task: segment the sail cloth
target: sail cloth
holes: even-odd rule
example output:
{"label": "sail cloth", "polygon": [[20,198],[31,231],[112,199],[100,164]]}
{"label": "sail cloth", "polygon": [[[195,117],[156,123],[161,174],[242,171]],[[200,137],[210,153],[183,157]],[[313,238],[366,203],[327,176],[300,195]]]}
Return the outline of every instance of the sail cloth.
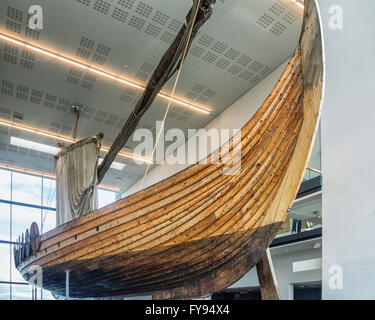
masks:
{"label": "sail cloth", "polygon": [[93,137],[87,138],[64,148],[55,156],[56,162],[56,225],[58,226],[93,211],[97,209],[97,174],[98,160],[102,135],[100,134]]}

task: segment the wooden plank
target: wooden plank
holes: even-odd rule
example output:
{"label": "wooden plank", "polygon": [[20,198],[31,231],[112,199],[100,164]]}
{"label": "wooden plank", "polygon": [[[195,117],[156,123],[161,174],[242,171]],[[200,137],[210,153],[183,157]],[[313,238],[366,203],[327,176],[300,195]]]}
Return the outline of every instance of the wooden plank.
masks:
{"label": "wooden plank", "polygon": [[[284,119],[286,118],[288,117],[284,117]],[[266,141],[265,139],[264,141]],[[265,150],[267,150],[266,148]],[[284,122],[285,122],[285,121],[284,120]],[[263,151],[264,151],[264,150],[263,149]]]}
{"label": "wooden plank", "polygon": [[[48,239],[52,238],[58,235],[63,236],[53,241],[61,241],[70,236],[74,236],[77,231],[76,226],[84,227],[87,222],[95,222],[99,224],[96,220],[102,217],[108,218],[108,214],[114,219],[118,218],[115,215],[119,209],[123,209],[127,207],[131,204],[133,205],[141,201],[143,206],[151,203],[145,203],[145,199],[151,199],[155,201],[162,198],[161,193],[169,188],[182,184],[181,188],[188,186],[189,180],[191,183],[202,176],[195,176],[195,174],[205,169],[210,169],[209,160],[207,165],[194,165],[180,172],[174,176],[148,188],[126,198],[122,199],[111,205],[96,211],[89,215],[75,220],[48,232],[42,236],[42,240],[43,244],[48,243]],[[241,144],[246,145],[247,141],[251,140],[252,133],[258,129],[259,125],[265,118],[272,104],[287,80],[291,70],[298,59],[295,55],[288,65],[271,93],[264,103],[258,110],[252,119],[246,124],[241,132],[243,136]],[[219,158],[220,149],[213,154],[213,158]],[[230,147],[228,151],[232,151]],[[155,198],[156,194],[159,197]],[[179,190],[172,190],[176,192]],[[190,177],[191,179],[186,179]],[[73,232],[68,232],[73,230]]]}
{"label": "wooden plank", "polygon": [[[222,176],[223,164],[194,165],[174,176],[103,209],[62,226],[42,236],[42,245],[37,255],[20,264],[19,268],[24,275],[28,265],[38,262],[44,269],[45,287],[62,293],[64,288],[64,269],[71,268],[71,296],[109,296],[153,293],[155,297],[182,298],[206,296],[231,284],[249,270],[261,259],[284,219],[298,189],[312,144],[320,107],[322,62],[319,53],[319,25],[311,2],[307,0],[303,34],[301,38],[301,56],[298,50],[270,95],[254,116],[244,127],[241,134],[243,149],[242,159],[234,165],[241,166],[240,174],[230,177]],[[214,158],[220,158],[220,150],[214,153]],[[231,144],[228,153],[236,146]],[[302,71],[299,67],[302,55]]]}
{"label": "wooden plank", "polygon": [[263,300],[280,300],[280,299],[276,277],[273,269],[271,256],[268,248],[264,254],[256,265],[256,267],[262,299]]}
{"label": "wooden plank", "polygon": [[[63,247],[63,244],[61,243],[58,244],[62,246],[60,247]],[[100,228],[101,231],[103,229],[101,225]],[[56,246],[60,248],[59,251],[61,251],[61,248],[58,246]],[[113,235],[114,234],[110,235],[113,236]],[[69,249],[70,251],[72,250],[70,249]],[[81,235],[80,238],[81,240]],[[117,222],[118,224],[118,221]],[[139,224],[139,221],[138,222]]]}
{"label": "wooden plank", "polygon": [[[146,270],[142,269],[138,264],[138,268],[140,268],[141,272]],[[155,257],[155,260],[158,261],[159,261],[159,258]],[[233,248],[230,248],[229,252],[233,250]],[[211,253],[211,257],[213,255],[212,251]],[[206,246],[206,242],[204,246],[205,248]],[[150,273],[148,272],[144,272],[148,274]],[[129,273],[127,273],[127,276],[129,276]],[[173,255],[174,258],[177,256]],[[145,257],[142,257],[142,261],[144,258]],[[213,261],[214,260],[211,260],[211,264]],[[180,252],[180,250],[176,250],[179,252]],[[171,262],[172,261],[168,262],[171,263]],[[116,281],[118,281],[117,279]]]}
{"label": "wooden plank", "polygon": [[[64,243],[60,243],[59,241],[59,246],[56,246],[55,244],[55,250],[59,250],[59,251],[63,250],[60,248],[64,248]],[[117,224],[119,224],[121,218],[120,218],[114,222]],[[104,226],[100,226],[100,230],[106,229],[102,227]],[[50,255],[51,251],[50,248],[49,248],[48,252]],[[93,230],[94,235],[96,234],[96,230]],[[81,235],[80,233],[79,238],[82,239],[82,234]],[[71,240],[69,240],[74,242],[74,241],[78,239]],[[129,216],[127,215],[126,214],[125,219]],[[139,223],[139,220],[137,220],[137,223]],[[191,190],[187,190],[190,192],[191,192]],[[165,209],[165,207],[162,208]],[[113,234],[110,235],[113,236]],[[71,249],[68,250],[71,251]],[[147,219],[150,220],[152,219]],[[41,253],[43,253],[42,251]]]}

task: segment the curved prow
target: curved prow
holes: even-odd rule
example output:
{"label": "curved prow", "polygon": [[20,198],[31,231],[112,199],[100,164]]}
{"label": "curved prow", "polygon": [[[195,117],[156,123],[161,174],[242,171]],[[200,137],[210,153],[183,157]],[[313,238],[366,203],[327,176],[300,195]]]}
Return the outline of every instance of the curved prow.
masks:
{"label": "curved prow", "polygon": [[305,0],[305,6],[303,24],[300,42],[301,61],[302,65],[303,99],[303,108],[304,118],[298,141],[291,161],[280,188],[270,209],[268,215],[270,219],[257,234],[237,256],[218,268],[208,273],[203,277],[179,288],[154,292],[153,299],[176,299],[208,296],[233,284],[250,271],[260,259],[275,237],[281,225],[286,219],[288,210],[291,206],[296,196],[306,168],[312,149],[316,131],[319,121],[323,87],[323,74],[324,70],[321,29],[318,8],[315,0]]}
{"label": "curved prow", "polygon": [[[241,156],[236,163],[242,164],[238,174],[232,176],[222,174],[226,163],[198,163],[158,183],[87,215],[68,222],[43,235],[39,251],[19,263],[18,268],[27,281],[29,277],[28,267],[35,264],[43,267],[43,287],[60,295],[65,293],[65,271],[70,270],[70,297],[99,297],[153,294],[155,298],[187,298],[207,296],[232,284],[250,270],[262,257],[275,236],[297,194],[310,154],[318,122],[322,95],[323,71],[322,47],[319,19],[315,2],[311,0],[306,3],[303,27],[300,45],[269,96],[238,134],[241,145]],[[224,147],[213,154],[215,159],[230,149]]]}

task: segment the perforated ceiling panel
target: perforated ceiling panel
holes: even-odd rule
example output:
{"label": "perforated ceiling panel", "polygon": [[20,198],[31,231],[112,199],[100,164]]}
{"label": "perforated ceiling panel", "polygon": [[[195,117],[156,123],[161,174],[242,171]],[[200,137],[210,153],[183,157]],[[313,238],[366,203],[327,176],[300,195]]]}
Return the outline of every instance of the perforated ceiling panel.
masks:
{"label": "perforated ceiling panel", "polygon": [[[0,31],[34,44],[51,49],[98,68],[102,68],[140,83],[146,83],[161,57],[178,32],[191,5],[191,0],[66,0],[62,1],[38,0],[44,11],[44,29],[32,31],[28,26],[28,2],[21,0],[3,0],[0,4]],[[303,11],[289,0],[217,1],[212,18],[200,31],[193,43],[183,69],[176,95],[183,99],[202,106],[218,115],[291,55],[298,42]],[[71,109],[72,104],[79,104],[83,109],[80,120],[78,133],[81,138],[103,131],[105,135],[105,145],[111,143],[129,115],[141,92],[75,67],[59,63],[9,43],[0,42],[0,117],[19,122],[60,134],[71,135],[74,127],[74,115]],[[0,127],[0,161],[42,171],[53,171],[53,156],[9,145],[10,136],[15,135],[56,146],[56,141]],[[167,119],[166,128],[180,128],[186,132],[188,128],[201,128],[213,119],[213,115],[205,115],[177,105],[173,105]],[[143,174],[144,166],[137,166],[122,157],[117,160],[127,165],[123,170],[111,170],[104,182],[125,190]],[[140,123],[140,127],[155,130],[155,121],[162,119],[167,104],[165,100],[157,99]],[[130,140],[126,147],[130,150],[137,144]],[[173,80],[164,89],[170,92]]]}

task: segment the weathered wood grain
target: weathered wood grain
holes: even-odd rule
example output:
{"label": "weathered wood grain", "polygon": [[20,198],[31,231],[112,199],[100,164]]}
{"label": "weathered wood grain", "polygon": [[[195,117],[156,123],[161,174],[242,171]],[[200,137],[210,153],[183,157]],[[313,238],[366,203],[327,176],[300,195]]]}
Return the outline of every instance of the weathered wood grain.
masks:
{"label": "weathered wood grain", "polygon": [[[214,163],[208,158],[207,164],[196,164],[157,184],[90,214],[56,228],[41,237],[41,245],[38,252],[19,264],[18,268],[27,281],[27,267],[37,264],[43,267],[43,287],[64,295],[65,270],[70,268],[70,293],[72,297],[92,297],[146,294],[152,294],[156,298],[182,298],[206,296],[231,284],[242,276],[260,260],[286,217],[287,211],[295,197],[306,166],[319,116],[323,71],[320,32],[314,1],[307,1],[300,47],[296,52],[269,96],[239,134],[242,147],[242,158],[232,164],[232,170],[240,168],[239,173],[232,176],[223,176],[223,169],[231,163]],[[213,159],[222,159],[237,146],[231,138],[228,148],[220,149],[213,153]]]}
{"label": "weathered wood grain", "polygon": [[256,265],[256,267],[259,283],[260,290],[261,292],[262,300],[280,300],[280,298],[277,287],[274,273],[273,273],[271,268],[272,260],[270,259],[269,248],[261,258]]}

